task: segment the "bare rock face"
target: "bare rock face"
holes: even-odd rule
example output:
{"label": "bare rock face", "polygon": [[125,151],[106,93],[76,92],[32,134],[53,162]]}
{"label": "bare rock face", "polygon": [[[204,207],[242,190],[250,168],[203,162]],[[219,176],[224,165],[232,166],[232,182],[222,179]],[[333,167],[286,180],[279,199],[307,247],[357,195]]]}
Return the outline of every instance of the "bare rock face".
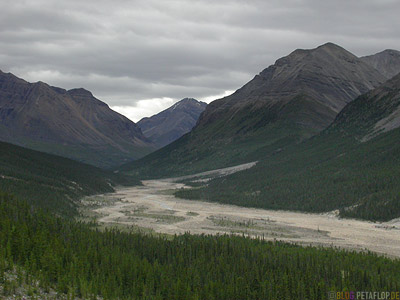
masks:
{"label": "bare rock face", "polygon": [[[223,114],[235,115],[240,110],[250,105],[255,108],[264,107],[269,107],[278,113],[295,99],[301,97],[308,102],[310,113],[314,110],[318,114],[323,115],[322,123],[316,115],[318,121],[306,120],[310,126],[322,129],[329,125],[333,120],[338,112],[348,103],[358,96],[372,89],[385,81],[385,77],[372,67],[341,47],[331,43],[327,43],[315,49],[307,50],[298,49],[287,56],[277,60],[275,64],[264,70],[252,80],[233,94],[222,99],[213,102],[209,105],[198,122],[202,126],[218,118],[217,116]],[[301,115],[296,118],[295,111],[290,114],[301,123]],[[281,113],[277,118],[283,117]]]}
{"label": "bare rock face", "polygon": [[384,76],[389,79],[400,73],[400,51],[388,49],[373,55],[361,57],[361,60],[370,65],[376,69]]}
{"label": "bare rock face", "polygon": [[137,124],[141,129],[144,135],[150,140],[159,148],[171,143],[190,131],[195,125],[200,115],[204,110],[206,108],[207,104],[192,98],[184,98],[167,109],[151,117],[141,119]]}
{"label": "bare rock face", "polygon": [[337,129],[348,132],[355,135],[358,139],[365,142],[381,134],[395,129],[400,127],[400,73],[394,77],[375,89],[357,98],[343,109],[332,124],[329,129]]}
{"label": "bare rock face", "polygon": [[6,74],[0,71],[0,140],[13,143],[33,149],[63,156],[103,167],[118,165],[149,153],[153,148],[151,142],[145,138],[137,125],[125,117],[110,109],[108,105],[97,99],[88,91],[84,89],[65,90],[60,88],[52,87],[42,82],[29,83],[11,74]]}

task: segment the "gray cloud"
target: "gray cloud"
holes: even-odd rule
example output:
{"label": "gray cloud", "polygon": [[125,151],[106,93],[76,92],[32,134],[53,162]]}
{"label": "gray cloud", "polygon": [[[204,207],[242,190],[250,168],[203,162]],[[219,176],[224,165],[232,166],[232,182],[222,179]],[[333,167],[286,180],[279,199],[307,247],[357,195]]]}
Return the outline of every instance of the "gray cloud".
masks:
{"label": "gray cloud", "polygon": [[387,48],[400,49],[400,22],[398,16],[400,2],[396,0],[341,0],[331,1],[309,0],[254,0],[250,1],[236,0],[172,0],[167,1],[155,0],[140,1],[124,0],[111,1],[101,0],[62,0],[58,1],[44,0],[29,1],[16,0],[3,3],[0,13],[0,69],[11,72],[30,81],[43,81],[66,88],[84,87],[90,90],[99,98],[114,107],[137,108],[136,119],[143,113],[153,113],[174,101],[184,97],[211,98],[239,88],[256,74],[279,58],[298,48],[312,48],[328,41],[336,42],[357,55],[372,54]]}

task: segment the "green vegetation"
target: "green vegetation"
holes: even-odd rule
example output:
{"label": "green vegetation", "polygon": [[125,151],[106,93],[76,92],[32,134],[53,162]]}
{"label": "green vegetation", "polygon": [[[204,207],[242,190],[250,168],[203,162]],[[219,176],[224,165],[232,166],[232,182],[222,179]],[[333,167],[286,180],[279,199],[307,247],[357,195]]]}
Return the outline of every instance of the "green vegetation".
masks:
{"label": "green vegetation", "polygon": [[[386,133],[374,126],[392,114],[400,106],[400,77],[399,75],[378,88],[354,100],[341,111],[331,126],[319,134],[315,135],[329,117],[324,109],[305,96],[300,95],[280,107],[272,105],[268,106],[241,108],[231,119],[228,111],[222,109],[216,119],[196,127],[193,131],[174,143],[138,161],[122,166],[121,170],[144,178],[169,177],[214,169],[257,160],[259,165],[248,170],[222,178],[218,178],[206,183],[185,180],[186,184],[196,188],[177,191],[176,196],[189,199],[195,199],[262,208],[323,212],[340,209],[340,216],[382,221],[400,217],[400,162],[399,129]],[[398,116],[392,115],[392,126],[398,121]]]}
{"label": "green vegetation", "polygon": [[171,212],[171,214],[165,214],[149,213],[143,212],[143,211],[139,209],[140,210],[128,211],[123,211],[124,214],[129,217],[136,217],[153,219],[158,222],[165,223],[173,223],[180,222],[185,220],[185,218],[181,216],[176,216],[172,214],[175,212]]}
{"label": "green vegetation", "polygon": [[72,215],[77,211],[74,202],[82,196],[100,193],[112,192],[115,185],[121,185],[140,184],[139,180],[108,171],[103,170],[68,159],[23,148],[7,143],[0,142],[0,189],[7,192],[12,193],[35,204],[40,207],[45,207],[64,215]]}
{"label": "green vegetation", "polygon": [[[254,132],[250,133],[234,135],[227,134],[227,138],[223,138],[223,132],[219,138],[217,127],[224,127],[223,123],[219,123],[206,129],[209,133],[205,134],[203,129],[198,129],[184,136],[175,142],[134,162],[121,166],[119,170],[144,179],[149,178],[156,178],[187,175],[209,170],[231,166],[259,159],[266,152],[273,152],[284,147],[289,144],[297,143],[306,137],[312,136],[307,130],[301,129],[286,123],[274,124],[270,126],[259,129]],[[224,132],[231,129],[229,128],[224,128]],[[214,130],[217,136],[211,134]],[[268,130],[274,127],[271,131]]]}
{"label": "green vegetation", "polygon": [[144,156],[152,152],[153,149],[146,147],[133,146],[128,143],[120,143],[120,146],[125,149],[129,149],[129,151],[123,152],[118,148],[108,145],[104,145],[103,147],[83,144],[79,145],[78,144],[66,145],[60,143],[36,141],[25,137],[21,137],[13,139],[12,143],[18,144],[30,149],[34,149],[38,151],[64,157],[78,161],[87,164],[101,168],[112,168],[133,160]]}
{"label": "green vegetation", "polygon": [[393,130],[366,141],[365,137],[370,135],[376,123],[386,117],[398,107],[400,101],[398,84],[389,83],[390,88],[381,87],[379,93],[374,91],[359,97],[344,108],[331,126],[318,135],[297,145],[291,145],[272,154],[266,152],[264,157],[254,168],[226,177],[213,180],[202,188],[177,191],[175,195],[189,199],[200,199],[253,207],[321,212],[340,209],[340,216],[382,221],[400,217],[400,143],[400,129]]}
{"label": "green vegetation", "polygon": [[211,216],[207,218],[210,219],[215,225],[223,227],[235,227],[248,228],[252,228],[256,229],[258,228],[262,228],[261,226],[257,226],[254,221],[250,219],[248,220],[236,221],[229,219],[219,217],[215,216]]}
{"label": "green vegetation", "polygon": [[[60,295],[90,299],[100,296],[106,299],[265,299],[326,299],[328,291],[358,290],[385,291],[395,291],[400,289],[400,261],[369,254],[298,246],[233,236],[194,236],[190,235],[176,236],[172,239],[108,230],[103,232],[91,229],[90,225],[61,219],[43,211],[32,209],[27,203],[1,193],[0,200],[0,272],[1,296],[13,294],[21,282],[32,282],[31,296],[41,291],[48,292],[53,290]],[[9,273],[17,274],[15,280],[10,279]]]}
{"label": "green vegetation", "polygon": [[189,216],[198,216],[199,214],[195,212],[189,211],[189,213],[188,211],[186,215]]}
{"label": "green vegetation", "polygon": [[155,178],[187,175],[209,170],[231,166],[260,159],[264,157],[266,153],[274,153],[289,145],[296,144],[318,133],[322,128],[324,113],[320,107],[305,96],[300,95],[283,105],[264,106],[260,108],[256,108],[252,105],[243,108],[235,114],[235,118],[231,118],[229,114],[221,115],[218,119],[204,125],[198,126],[192,131],[176,141],[159,150],[152,153],[143,158],[120,167],[117,169],[142,178]]}
{"label": "green vegetation", "polygon": [[174,194],[187,199],[198,199],[261,208],[295,210],[315,212],[324,212],[340,208],[340,216],[361,218],[371,220],[388,220],[400,216],[400,145],[397,141],[400,137],[400,130],[393,130],[365,143],[361,143],[337,133],[323,134],[294,147],[288,148],[279,153],[269,156],[252,168],[223,178],[214,179],[202,188],[180,190]]}
{"label": "green vegetation", "polygon": [[[94,223],[87,223],[60,217],[76,213],[75,200],[84,196],[112,191],[114,185],[139,183],[134,178],[118,173],[109,172],[63,158],[30,150],[0,142],[0,191],[0,220],[0,297],[13,295],[23,286],[28,296],[37,297],[56,293],[56,297],[94,299],[231,299],[325,299],[329,291],[361,290],[368,291],[398,291],[400,287],[400,262],[372,254],[308,247],[236,236],[218,236],[194,235],[170,236],[132,232],[127,228],[100,228]],[[191,190],[182,189],[176,193],[180,197],[275,209],[289,209],[319,212],[339,209],[342,216],[363,218],[373,220],[385,220],[400,216],[400,129],[382,134],[364,143],[359,141],[371,131],[376,121],[388,115],[388,111],[367,98],[360,97],[340,114],[334,124],[324,132],[304,142],[300,142],[316,132],[307,127],[296,126],[297,120],[290,120],[291,113],[304,98],[281,110],[285,113],[285,121],[276,121],[276,112],[254,111],[242,111],[235,122],[230,123],[223,119],[192,133],[134,165],[146,176],[169,176],[173,174],[191,173],[258,159],[259,163],[253,168],[222,178],[211,180]],[[259,228],[259,223],[246,220],[231,220],[217,217],[209,219],[220,227],[233,227],[237,233]],[[180,222],[186,217],[145,212],[142,206],[126,215],[130,217],[152,218],[160,222]],[[95,206],[106,200],[97,196],[90,205]],[[305,109],[302,119],[306,122],[309,110]],[[122,168],[132,174],[132,164]],[[352,114],[352,109],[366,112],[361,114]],[[188,216],[196,216],[195,212],[188,212]]]}

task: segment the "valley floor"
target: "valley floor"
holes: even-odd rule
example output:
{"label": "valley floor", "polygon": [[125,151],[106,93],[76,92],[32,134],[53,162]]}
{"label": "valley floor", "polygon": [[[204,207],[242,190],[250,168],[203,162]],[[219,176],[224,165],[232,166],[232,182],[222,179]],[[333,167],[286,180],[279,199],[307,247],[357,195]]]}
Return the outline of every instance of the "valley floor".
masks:
{"label": "valley floor", "polygon": [[[195,234],[243,234],[273,240],[285,241],[303,245],[313,245],[332,246],[350,249],[367,250],[393,257],[400,257],[400,220],[394,220],[384,223],[376,223],[365,221],[338,218],[335,213],[318,214],[284,211],[276,211],[241,207],[208,202],[187,200],[175,198],[173,194],[174,190],[187,187],[182,183],[178,183],[182,178],[172,178],[168,179],[143,181],[143,186],[124,188],[118,189],[116,193],[95,196],[83,199],[83,215],[95,217],[100,224],[107,226],[133,226],[158,233],[173,234],[181,234],[188,232]],[[219,170],[213,173],[221,174],[233,172],[231,167],[229,170]],[[240,168],[251,167],[252,164],[238,167]]]}

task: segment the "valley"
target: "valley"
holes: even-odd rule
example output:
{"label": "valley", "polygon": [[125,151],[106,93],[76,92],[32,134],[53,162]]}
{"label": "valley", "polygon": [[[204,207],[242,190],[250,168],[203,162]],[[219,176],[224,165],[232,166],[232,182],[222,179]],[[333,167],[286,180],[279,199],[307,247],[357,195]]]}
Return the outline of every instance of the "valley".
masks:
{"label": "valley", "polygon": [[400,299],[400,58],[399,19],[400,1],[288,1],[116,1],[43,1],[39,4],[27,1],[15,1],[2,7],[0,50],[0,299],[125,300],[247,300]]}
{"label": "valley", "polygon": [[[395,220],[381,223],[339,218],[334,212],[321,214],[248,208],[225,204],[175,198],[173,191],[188,188],[181,182],[189,178],[181,177],[155,180],[144,180],[142,186],[118,188],[115,193],[86,197],[83,201],[82,213],[88,217],[95,217],[100,226],[112,227],[131,226],[144,232],[160,233],[169,235],[189,233],[194,234],[232,234],[256,237],[263,237],[267,240],[278,240],[302,245],[325,246],[331,246],[346,249],[367,250],[392,257],[400,257],[400,220]],[[230,174],[235,171],[253,167],[253,163],[210,172],[197,174],[189,177],[205,181],[212,177]]]}

